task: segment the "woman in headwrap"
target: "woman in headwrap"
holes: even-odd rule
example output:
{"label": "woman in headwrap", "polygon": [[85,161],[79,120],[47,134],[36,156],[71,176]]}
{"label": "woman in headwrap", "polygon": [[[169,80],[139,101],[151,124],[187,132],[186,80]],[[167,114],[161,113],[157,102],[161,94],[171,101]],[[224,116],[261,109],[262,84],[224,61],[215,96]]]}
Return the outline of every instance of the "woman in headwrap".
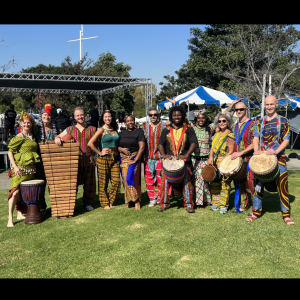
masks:
{"label": "woman in headwrap", "polygon": [[[55,125],[52,121],[51,109],[51,105],[50,104],[46,104],[44,108],[40,111],[39,125],[37,125],[37,141],[39,145],[43,145],[44,144],[48,141],[54,141],[54,140],[57,135],[57,133]],[[36,178],[41,179],[46,181],[46,178],[44,169],[42,161],[38,164],[38,170],[36,176]],[[47,206],[44,198],[40,203],[40,210],[42,215],[45,215]],[[38,153],[40,156],[40,149],[38,149]]]}
{"label": "woman in headwrap", "polygon": [[210,120],[204,108],[194,112],[194,124],[193,128],[195,132],[198,142],[197,148],[194,151],[191,156],[192,164],[193,168],[195,192],[195,202],[198,207],[203,209],[207,204],[211,204],[212,200],[208,182],[204,181],[202,174],[203,168],[208,165],[207,161],[209,157],[211,145],[211,138],[215,128],[214,123],[210,124]]}
{"label": "woman in headwrap", "polygon": [[27,206],[22,199],[19,187],[21,182],[34,179],[36,171],[36,164],[40,162],[40,158],[37,152],[38,148],[38,144],[36,142],[36,138],[35,134],[36,130],[35,122],[32,116],[23,112],[22,112],[19,119],[22,130],[18,135],[12,138],[8,146],[8,154],[12,167],[8,175],[11,180],[11,182],[8,199],[9,209],[9,214],[7,227],[14,227],[13,220],[13,214],[14,208],[18,211],[17,220],[26,218],[22,215],[27,213]]}
{"label": "woman in headwrap", "polygon": [[[221,130],[215,134],[213,139],[209,157],[208,162],[209,164],[217,166],[219,168],[221,161],[226,157],[230,155],[234,152],[235,141],[235,137],[232,131],[232,119],[229,113],[225,112],[226,113],[219,113],[215,118],[214,123],[215,127]],[[223,177],[221,181],[213,182],[210,183],[210,189],[212,196],[212,203],[211,210],[218,211],[223,214],[227,213],[229,202],[229,197],[231,185],[231,179],[225,179]]]}

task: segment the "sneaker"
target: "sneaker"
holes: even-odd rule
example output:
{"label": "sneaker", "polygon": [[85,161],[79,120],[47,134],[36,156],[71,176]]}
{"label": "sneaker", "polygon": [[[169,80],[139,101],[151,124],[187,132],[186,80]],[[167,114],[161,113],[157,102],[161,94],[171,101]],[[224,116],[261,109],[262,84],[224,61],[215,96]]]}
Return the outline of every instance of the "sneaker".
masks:
{"label": "sneaker", "polygon": [[218,206],[213,204],[212,206],[211,204],[210,210],[217,211],[219,210]]}
{"label": "sneaker", "polygon": [[88,211],[92,211],[94,208],[91,206],[89,205],[85,207]]}
{"label": "sneaker", "polygon": [[157,201],[155,200],[151,201],[150,202],[150,203],[148,207],[154,207],[157,203]]}
{"label": "sneaker", "polygon": [[222,214],[227,214],[228,212],[226,208],[222,208],[218,211]]}

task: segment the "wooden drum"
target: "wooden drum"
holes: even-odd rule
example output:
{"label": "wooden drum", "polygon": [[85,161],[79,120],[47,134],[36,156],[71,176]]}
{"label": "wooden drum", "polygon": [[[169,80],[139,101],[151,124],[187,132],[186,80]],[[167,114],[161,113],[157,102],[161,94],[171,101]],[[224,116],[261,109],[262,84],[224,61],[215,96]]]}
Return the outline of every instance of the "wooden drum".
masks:
{"label": "wooden drum", "polygon": [[43,222],[43,220],[42,216],[40,212],[39,205],[40,201],[44,198],[46,184],[44,180],[27,180],[29,181],[24,181],[20,183],[20,190],[22,197],[23,201],[26,203],[27,207],[27,212],[25,220],[25,224],[30,224],[28,225],[37,224]]}
{"label": "wooden drum", "polygon": [[58,146],[52,141],[44,145],[40,145],[42,159],[44,167],[47,183],[50,190],[51,212],[52,217],[60,218],[73,217],[76,201],[78,168],[80,151],[79,144],[68,138],[68,140],[63,141],[62,145]]}
{"label": "wooden drum", "polygon": [[278,162],[276,155],[266,155],[266,151],[262,151],[261,154],[252,156],[249,162],[249,168],[253,171],[254,175],[258,180],[263,182],[266,189],[271,192],[277,192],[277,190],[276,181],[280,173]]}
{"label": "wooden drum", "polygon": [[221,180],[220,179],[219,176],[219,172],[216,166],[208,165],[203,168],[202,173],[203,179],[208,182],[212,182]]}
{"label": "wooden drum", "polygon": [[233,160],[232,161],[231,156],[226,156],[228,157],[224,158],[220,164],[219,170],[221,175],[228,177],[233,180],[238,182],[244,180],[247,175],[247,162],[246,164],[240,156]]}

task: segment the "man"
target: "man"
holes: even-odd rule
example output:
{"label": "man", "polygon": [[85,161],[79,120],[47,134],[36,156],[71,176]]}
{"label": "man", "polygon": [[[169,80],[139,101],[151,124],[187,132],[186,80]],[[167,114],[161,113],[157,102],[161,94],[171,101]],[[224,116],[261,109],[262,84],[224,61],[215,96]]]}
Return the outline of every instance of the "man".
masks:
{"label": "man", "polygon": [[153,207],[160,202],[161,175],[162,166],[161,157],[160,153],[158,149],[158,144],[160,136],[165,124],[159,120],[159,115],[158,110],[152,107],[148,111],[149,113],[150,123],[144,124],[143,128],[146,140],[147,140],[147,148],[145,152],[144,169],[144,176],[146,184],[148,196],[150,200],[149,207]]}
{"label": "man", "polygon": [[[245,103],[241,99],[233,101],[235,102],[231,105],[235,105],[235,110],[236,114],[239,119],[235,126],[234,131],[236,141],[235,146],[234,152],[231,156],[231,159],[235,159],[240,156],[248,166],[249,161],[253,153],[253,134],[255,127],[255,122],[249,119],[247,115],[248,109]],[[237,213],[246,211],[249,207],[249,201],[248,197],[247,192],[251,192],[254,196],[254,183],[253,174],[251,170],[249,170],[246,178],[241,182],[234,182],[235,186],[235,207],[232,212]]]}
{"label": "man", "polygon": [[89,141],[96,132],[96,128],[92,126],[86,126],[85,121],[85,117],[83,108],[77,107],[74,112],[74,118],[78,124],[68,127],[61,133],[55,138],[55,143],[60,146],[61,142],[61,138],[67,134],[71,134],[74,139],[79,143],[80,147],[81,156],[79,162],[78,174],[77,185],[83,184],[83,207],[89,210],[93,210],[92,206],[95,200],[96,191],[95,170],[95,166],[94,161],[92,157],[92,150],[88,146]]}
{"label": "man", "polygon": [[8,144],[6,143],[8,136],[8,131],[10,134],[10,138],[12,138],[14,134],[14,129],[15,121],[17,114],[14,109],[14,105],[12,104],[10,104],[10,109],[8,109],[5,113],[4,119],[5,125],[4,135],[3,140],[3,144]]}
{"label": "man", "polygon": [[[277,190],[279,194],[282,215],[284,222],[288,225],[294,225],[294,221],[290,219],[290,208],[288,188],[288,176],[286,164],[286,159],[284,154],[284,150],[289,144],[290,133],[288,120],[284,117],[276,115],[276,107],[278,103],[275,97],[270,95],[265,98],[265,107],[267,114],[264,118],[260,119],[256,126],[253,136],[254,151],[253,155],[259,155],[262,151],[266,151],[266,155],[276,155],[278,159],[280,173],[279,176],[276,180]],[[253,209],[246,219],[247,223],[253,221],[261,216],[262,208],[262,202],[264,194],[264,184],[256,179],[255,182],[256,185],[255,190],[255,194],[253,200]]]}
{"label": "man", "polygon": [[57,116],[54,121],[54,123],[56,127],[57,133],[59,134],[64,131],[67,127],[71,126],[71,122],[69,118],[62,112],[62,109],[58,108],[57,111]]}
{"label": "man", "polygon": [[95,127],[96,129],[99,128],[99,113],[98,108],[99,108],[98,104],[96,104],[93,109],[92,109],[90,113],[91,115],[91,121],[90,119],[91,126]]}
{"label": "man", "polygon": [[[185,160],[185,171],[184,178],[182,182],[183,188],[183,193],[184,205],[188,213],[194,213],[193,192],[193,187],[191,179],[191,161],[190,156],[197,146],[197,138],[192,127],[184,122],[186,115],[184,109],[180,106],[175,106],[170,109],[169,116],[169,120],[172,122],[171,125],[163,129],[159,141],[158,149],[163,159],[174,157],[175,149],[179,149],[175,157],[177,159],[181,159]],[[160,198],[160,207],[157,211],[161,212],[169,208],[169,203],[170,189],[174,185],[169,183],[166,179],[163,170],[162,172]],[[174,139],[172,142],[172,134],[173,133]],[[183,137],[181,143],[180,141],[180,137]]]}

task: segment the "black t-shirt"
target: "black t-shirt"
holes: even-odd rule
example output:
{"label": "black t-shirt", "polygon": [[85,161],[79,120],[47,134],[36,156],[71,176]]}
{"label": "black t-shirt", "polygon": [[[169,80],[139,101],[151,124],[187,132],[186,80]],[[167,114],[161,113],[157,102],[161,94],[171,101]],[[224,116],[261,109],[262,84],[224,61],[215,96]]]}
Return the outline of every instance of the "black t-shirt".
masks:
{"label": "black t-shirt", "polygon": [[135,152],[139,150],[139,146],[138,142],[145,142],[145,138],[143,130],[137,128],[133,131],[131,131],[125,130],[120,133],[119,147],[129,149],[130,153],[131,153]]}
{"label": "black t-shirt", "polygon": [[[170,155],[174,155],[174,151],[171,138],[170,130],[170,126],[172,126],[175,140],[176,140],[175,136],[178,136],[178,140],[180,136],[185,123],[183,125],[176,130],[173,126],[173,124],[170,125],[163,129],[159,140],[159,144],[163,146],[165,150],[165,153]],[[198,141],[194,130],[189,124],[185,132],[181,145],[177,154],[178,155],[182,155],[186,154],[190,147],[192,143],[196,143],[197,145]],[[190,161],[190,157],[188,157],[186,161],[188,164]],[[177,146],[175,142],[176,148]],[[175,133],[178,132],[178,134]]]}
{"label": "black t-shirt", "polygon": [[99,120],[99,112],[98,110],[94,108],[94,109],[91,110],[91,121],[94,122],[98,122]]}
{"label": "black t-shirt", "polygon": [[15,123],[15,119],[17,115],[17,113],[13,110],[9,110],[11,109],[7,110],[5,113],[6,118],[7,116],[6,120],[7,124],[11,126],[13,126]]}

